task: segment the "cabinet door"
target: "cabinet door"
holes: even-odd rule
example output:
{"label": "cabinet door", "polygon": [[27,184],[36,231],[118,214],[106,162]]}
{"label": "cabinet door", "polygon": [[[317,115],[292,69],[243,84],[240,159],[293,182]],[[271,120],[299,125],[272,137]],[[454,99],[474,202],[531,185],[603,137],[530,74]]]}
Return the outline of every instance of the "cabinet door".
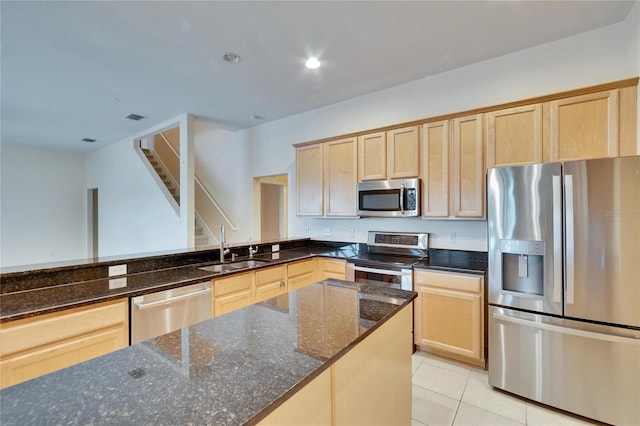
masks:
{"label": "cabinet door", "polygon": [[422,173],[423,197],[423,216],[432,217],[449,217],[449,121],[440,121],[423,125]]}
{"label": "cabinet door", "polygon": [[540,163],[542,162],[542,104],[529,105],[495,111],[487,113],[487,168],[502,166],[507,166]]}
{"label": "cabinet door", "polygon": [[414,289],[419,294],[414,304],[414,342],[425,350],[484,367],[484,280],[482,276],[463,274],[448,273],[419,270],[414,273],[415,284]]}
{"label": "cabinet door", "polygon": [[0,375],[2,388],[22,382],[111,352],[129,345],[128,299],[113,302],[107,302],[87,307],[77,308],[3,324],[0,333]]}
{"label": "cabinet door", "polygon": [[387,166],[386,159],[387,155],[386,140],[386,132],[379,132],[358,137],[358,159],[359,181],[374,180],[384,180],[387,176]]}
{"label": "cabinet door", "polygon": [[218,279],[213,281],[213,300],[212,307],[213,311],[212,316],[218,316],[249,305],[254,304],[255,280],[255,272],[247,272],[233,275],[227,278]]}
{"label": "cabinet door", "polygon": [[357,138],[351,138],[327,142],[325,145],[325,162],[326,166],[325,181],[325,216],[356,216],[357,155]]}
{"label": "cabinet door", "polygon": [[286,277],[286,266],[279,266],[256,270],[256,295],[255,300],[258,302],[283,294],[287,292]]}
{"label": "cabinet door", "polygon": [[450,194],[452,198],[453,215],[457,217],[470,218],[485,218],[484,202],[485,198],[485,190],[484,146],[482,124],[482,114],[453,119],[452,157],[451,164],[452,170]]}
{"label": "cabinet door", "polygon": [[411,178],[418,177],[420,172],[419,164],[420,126],[414,126],[405,128],[391,130],[387,132],[387,179],[404,178]]}
{"label": "cabinet door", "polygon": [[553,101],[550,104],[550,123],[551,161],[559,161],[596,158],[613,157],[618,156],[618,90],[611,90]]}
{"label": "cabinet door", "polygon": [[324,167],[323,144],[316,144],[296,148],[297,197],[297,215],[308,215],[323,216],[323,173]]}

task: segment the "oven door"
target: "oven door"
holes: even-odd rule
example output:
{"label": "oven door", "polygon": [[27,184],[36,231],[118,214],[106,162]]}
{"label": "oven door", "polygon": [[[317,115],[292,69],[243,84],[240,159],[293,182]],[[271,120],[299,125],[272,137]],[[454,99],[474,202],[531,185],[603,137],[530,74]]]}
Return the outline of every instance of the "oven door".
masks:
{"label": "oven door", "polygon": [[347,273],[346,277],[348,281],[353,281],[363,283],[370,283],[379,284],[399,289],[413,291],[412,280],[412,269],[405,267],[394,267],[390,266],[378,267],[373,267],[370,265],[365,266],[352,263],[347,263]]}

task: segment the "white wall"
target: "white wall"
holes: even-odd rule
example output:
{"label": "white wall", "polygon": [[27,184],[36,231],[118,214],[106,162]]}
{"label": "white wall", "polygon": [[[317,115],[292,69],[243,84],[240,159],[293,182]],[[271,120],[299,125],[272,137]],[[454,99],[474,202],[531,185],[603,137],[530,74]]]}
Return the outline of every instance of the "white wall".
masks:
{"label": "white wall", "polygon": [[[288,172],[290,176],[290,200],[295,200],[295,151],[292,144],[450,113],[594,85],[638,76],[640,72],[639,46],[640,28],[637,3],[625,22],[613,25],[472,65],[283,119],[240,132],[251,148],[251,170],[254,176]],[[431,233],[431,246],[443,248],[486,250],[486,221],[435,221],[416,219],[324,219],[300,217],[295,216],[295,202],[290,202],[289,236],[304,236],[307,226],[311,237],[340,240],[366,241],[366,230],[422,230]],[[449,237],[452,232],[456,232],[456,243],[450,243]],[[331,237],[323,236],[324,228],[331,228]],[[355,230],[355,237],[350,237],[350,229]]]}
{"label": "white wall", "polygon": [[180,219],[165,197],[133,147],[133,138],[127,138],[87,155],[87,173],[86,188],[98,188],[99,206],[99,253],[100,257],[152,252],[184,248],[184,239],[181,235]]}
{"label": "white wall", "polygon": [[4,267],[87,258],[87,236],[85,173],[85,159],[83,155],[3,144],[1,152],[1,175],[0,232],[1,236],[0,265]]}

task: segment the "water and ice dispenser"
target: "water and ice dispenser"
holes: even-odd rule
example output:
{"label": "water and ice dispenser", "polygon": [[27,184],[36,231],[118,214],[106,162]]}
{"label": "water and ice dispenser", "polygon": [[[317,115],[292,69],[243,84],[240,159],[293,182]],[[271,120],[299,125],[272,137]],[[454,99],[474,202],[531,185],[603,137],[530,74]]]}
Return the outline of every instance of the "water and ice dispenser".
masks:
{"label": "water and ice dispenser", "polygon": [[544,294],[544,271],[545,241],[540,241],[504,239],[500,241],[500,250],[502,257],[502,290],[512,292],[543,296]]}

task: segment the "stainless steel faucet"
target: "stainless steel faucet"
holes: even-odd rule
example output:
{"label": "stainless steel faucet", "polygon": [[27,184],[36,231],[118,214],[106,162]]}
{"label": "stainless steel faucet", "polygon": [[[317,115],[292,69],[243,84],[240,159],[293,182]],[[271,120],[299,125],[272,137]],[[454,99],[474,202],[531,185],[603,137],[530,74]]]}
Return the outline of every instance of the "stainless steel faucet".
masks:
{"label": "stainless steel faucet", "polygon": [[219,255],[220,259],[219,258],[220,263],[224,263],[224,256],[230,252],[229,248],[225,249],[224,244],[225,246],[225,229],[224,224],[220,224],[220,236],[219,241],[220,245],[219,249],[220,253]]}
{"label": "stainless steel faucet", "polygon": [[258,251],[258,247],[255,248],[255,250],[252,246],[252,239],[250,236],[249,242],[249,246],[248,250],[249,254],[249,258],[253,258],[253,255],[257,253]]}

